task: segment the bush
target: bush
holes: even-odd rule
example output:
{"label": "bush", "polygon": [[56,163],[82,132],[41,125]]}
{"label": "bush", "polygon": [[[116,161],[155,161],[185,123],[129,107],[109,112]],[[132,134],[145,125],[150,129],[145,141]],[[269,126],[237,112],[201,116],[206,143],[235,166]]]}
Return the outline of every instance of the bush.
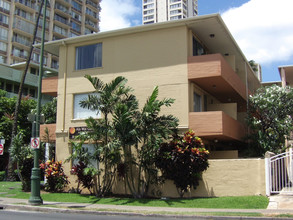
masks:
{"label": "bush", "polygon": [[0,171],[0,181],[4,181],[5,177],[5,171]]}
{"label": "bush", "polygon": [[86,168],[87,168],[86,164],[80,161],[80,162],[72,167],[71,174],[76,175],[77,175],[78,179],[77,180],[78,183],[77,190],[75,191],[80,192],[79,188],[80,184],[81,184],[83,188],[87,188],[92,195],[92,191],[91,190],[93,186],[93,177],[91,175],[87,174],[84,173],[85,169]]}
{"label": "bush", "polygon": [[208,168],[208,156],[209,152],[205,148],[203,143],[201,139],[195,136],[194,132],[190,130],[184,134],[184,137],[176,137],[170,142],[161,144],[160,148],[159,148],[156,160],[156,165],[162,172],[162,177],[165,179],[173,180],[181,197],[188,189],[192,187],[195,189],[199,185],[199,181],[201,178],[201,173]]}
{"label": "bush", "polygon": [[47,182],[45,184],[45,190],[51,192],[61,192],[69,183],[68,178],[64,173],[64,171],[62,165],[62,161],[59,161],[49,160],[45,163],[40,164],[40,168],[44,170],[45,176],[47,178]]}

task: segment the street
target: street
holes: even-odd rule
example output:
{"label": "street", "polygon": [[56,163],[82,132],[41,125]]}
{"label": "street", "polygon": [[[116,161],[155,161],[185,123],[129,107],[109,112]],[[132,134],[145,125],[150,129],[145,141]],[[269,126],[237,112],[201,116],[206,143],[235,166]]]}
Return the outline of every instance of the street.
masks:
{"label": "street", "polygon": [[177,218],[155,217],[151,217],[131,216],[126,216],[122,215],[118,216],[118,215],[114,216],[110,215],[100,215],[88,214],[66,213],[47,213],[37,212],[11,211],[13,210],[9,211],[0,210],[0,220],[17,220],[21,219],[22,220],[54,220],[82,220],[80,219],[87,220],[150,220],[171,219],[175,219]]}

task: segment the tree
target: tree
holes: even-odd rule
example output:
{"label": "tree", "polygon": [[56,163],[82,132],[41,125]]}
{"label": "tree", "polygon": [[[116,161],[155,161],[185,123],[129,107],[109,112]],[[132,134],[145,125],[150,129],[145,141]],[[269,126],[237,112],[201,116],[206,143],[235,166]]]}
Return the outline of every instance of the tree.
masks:
{"label": "tree", "polygon": [[80,101],[80,105],[84,108],[87,108],[92,110],[99,111],[102,115],[103,119],[96,120],[92,118],[86,120],[87,127],[92,131],[87,133],[85,139],[86,139],[95,144],[95,158],[98,166],[86,168],[86,174],[91,174],[94,178],[94,191],[97,196],[104,196],[109,193],[114,182],[118,162],[121,160],[120,151],[120,144],[118,140],[114,138],[113,126],[110,120],[110,117],[117,103],[123,102],[122,100],[126,99],[130,88],[124,86],[127,80],[123,77],[120,76],[108,83],[103,83],[100,79],[86,75],[85,78],[87,78],[93,86],[95,90],[95,94],[88,95],[88,99]]}
{"label": "tree", "polygon": [[250,134],[250,139],[252,142],[252,146],[250,149],[254,155],[261,156],[259,155],[264,155],[266,151],[271,151],[277,153],[284,151],[285,135],[289,135],[293,128],[293,122],[292,118],[293,110],[293,89],[290,87],[283,88],[276,85],[271,85],[273,86],[263,87],[258,89],[254,95],[250,96],[249,100],[248,119],[248,124],[251,131]]}
{"label": "tree", "polygon": [[[5,145],[9,146],[11,142],[11,138],[12,126],[14,118],[15,105],[17,101],[17,97],[11,97],[13,98],[6,97],[6,92],[2,90],[0,90],[0,131],[3,135],[5,139]],[[28,143],[30,142],[31,132],[31,122],[28,121],[27,117],[30,112],[36,108],[36,101],[32,99],[31,99],[27,96],[28,97],[23,97],[21,101],[18,113],[18,120],[17,122],[18,126],[18,130],[22,132],[24,143]]]}
{"label": "tree", "polygon": [[95,158],[98,162],[98,168],[89,167],[85,169],[87,174],[91,173],[92,175],[97,177],[97,182],[93,185],[100,186],[96,189],[97,195],[104,195],[110,191],[116,174],[124,179],[125,185],[134,197],[142,197],[147,195],[150,184],[158,181],[157,169],[155,167],[155,156],[161,142],[169,137],[177,127],[178,121],[173,115],[160,115],[161,107],[170,107],[174,100],[168,99],[158,100],[158,87],[155,87],[151,95],[147,100],[141,111],[138,107],[138,101],[135,96],[131,93],[132,89],[125,86],[127,80],[122,77],[118,77],[106,85],[99,79],[95,77],[85,76],[95,88],[96,95],[89,95],[87,100],[80,101],[82,107],[101,112],[103,118],[97,120],[92,118],[86,119],[86,125],[91,130],[78,138],[82,141],[87,140],[92,143],[95,143]]}
{"label": "tree", "polygon": [[114,129],[122,145],[124,160],[124,178],[130,191],[134,197],[139,198],[147,195],[151,184],[157,184],[159,180],[157,170],[155,167],[155,156],[160,145],[164,140],[168,139],[170,135],[174,133],[178,124],[178,119],[171,115],[160,115],[161,107],[169,107],[174,103],[174,99],[168,99],[158,100],[158,96],[159,92],[158,87],[155,87],[151,95],[147,100],[141,111],[138,110],[138,103],[134,97],[127,99],[127,101],[116,106],[113,117]]}
{"label": "tree", "polygon": [[57,98],[55,97],[51,100],[53,101],[48,102],[42,106],[41,110],[41,114],[43,114],[45,118],[45,123],[47,124],[56,123],[57,106]]}
{"label": "tree", "polygon": [[[18,131],[18,127],[19,117],[18,119],[22,97],[23,89],[28,68],[30,63],[31,57],[34,48],[33,44],[34,45],[37,34],[38,27],[42,9],[44,4],[44,0],[40,1],[40,5],[37,18],[36,17],[36,22],[34,27],[33,38],[31,43],[30,48],[26,62],[25,68],[21,77],[21,79],[17,98],[17,102],[16,102],[14,110],[12,127],[11,132],[11,139],[13,140]],[[8,169],[8,180],[12,181],[14,180],[13,175],[14,170],[13,169],[13,163],[10,157],[9,156]]]}

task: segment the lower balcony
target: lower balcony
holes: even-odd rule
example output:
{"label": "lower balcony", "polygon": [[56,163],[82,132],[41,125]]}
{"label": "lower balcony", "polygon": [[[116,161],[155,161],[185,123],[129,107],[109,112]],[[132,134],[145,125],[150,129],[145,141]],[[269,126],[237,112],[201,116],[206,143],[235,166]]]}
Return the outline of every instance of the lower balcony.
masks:
{"label": "lower balcony", "polygon": [[245,136],[246,132],[245,128],[242,124],[225,113],[221,111],[210,111],[206,112],[189,112],[189,128],[194,130],[196,135],[202,138],[212,140],[216,140],[214,139],[226,141],[231,140],[243,141],[243,137]]}
{"label": "lower balcony", "polygon": [[51,143],[56,141],[56,133],[55,135],[56,129],[56,124],[44,124],[40,125],[40,137],[42,142]]}

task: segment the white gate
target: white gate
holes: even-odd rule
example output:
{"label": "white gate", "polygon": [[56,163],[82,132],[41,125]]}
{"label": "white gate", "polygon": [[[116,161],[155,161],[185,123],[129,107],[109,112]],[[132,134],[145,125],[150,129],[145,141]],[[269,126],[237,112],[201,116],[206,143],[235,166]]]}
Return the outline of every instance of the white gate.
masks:
{"label": "white gate", "polygon": [[286,152],[281,154],[272,156],[272,154],[267,154],[265,159],[266,167],[266,193],[268,196],[272,194],[281,193],[293,193],[293,167],[292,148],[289,148]]}

